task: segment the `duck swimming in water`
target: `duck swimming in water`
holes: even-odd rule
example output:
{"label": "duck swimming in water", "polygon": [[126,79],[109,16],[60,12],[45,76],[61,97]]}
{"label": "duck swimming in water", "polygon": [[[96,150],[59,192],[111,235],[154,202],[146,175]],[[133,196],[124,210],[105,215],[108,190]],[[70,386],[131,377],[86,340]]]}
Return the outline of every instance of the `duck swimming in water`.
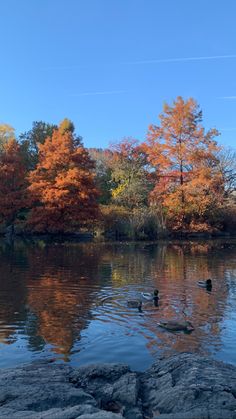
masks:
{"label": "duck swimming in water", "polygon": [[212,280],[210,279],[208,279],[204,281],[199,281],[197,282],[198,286],[203,287],[201,288],[206,288],[207,290],[211,290],[212,288]]}
{"label": "duck swimming in water", "polygon": [[154,290],[153,299],[154,306],[156,306],[157,308],[159,301],[159,292],[156,288],[156,290]]}
{"label": "duck swimming in water", "polygon": [[137,299],[138,300],[128,300],[127,302],[127,306],[130,308],[138,308],[138,309],[141,313],[142,309],[142,301]]}
{"label": "duck swimming in water", "polygon": [[159,292],[156,288],[153,293],[150,293],[146,292],[148,293],[142,292],[141,294],[142,298],[148,301],[152,301],[153,299],[157,297],[159,298],[158,296]]}
{"label": "duck swimming in water", "polygon": [[190,332],[194,330],[194,328],[192,324],[188,321],[179,321],[172,320],[168,321],[160,321],[158,324],[158,326],[170,331],[181,331]]}
{"label": "duck swimming in water", "polygon": [[152,293],[148,293],[142,292],[141,295],[143,299],[149,301],[153,301],[154,305],[157,306],[158,306],[159,298],[159,292],[156,288],[153,293],[152,295]]}

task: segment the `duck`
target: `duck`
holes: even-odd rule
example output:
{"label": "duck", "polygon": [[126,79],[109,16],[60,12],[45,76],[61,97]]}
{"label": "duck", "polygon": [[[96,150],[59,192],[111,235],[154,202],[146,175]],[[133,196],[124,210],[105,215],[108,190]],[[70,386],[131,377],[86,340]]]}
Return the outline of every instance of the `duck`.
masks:
{"label": "duck", "polygon": [[154,293],[150,293],[146,292],[148,293],[142,292],[141,294],[142,298],[146,300],[151,301],[156,298],[160,298],[158,296],[159,292],[156,288],[153,292]]}
{"label": "duck", "polygon": [[159,292],[156,288],[153,293],[154,294],[148,293],[141,293],[142,298],[148,301],[153,301],[155,307],[156,306],[157,308],[159,301]]}
{"label": "duck", "polygon": [[158,296],[159,292],[156,288],[156,290],[154,290],[153,296],[153,300],[154,306],[155,306],[157,307],[159,303],[159,294]]}
{"label": "duck", "polygon": [[209,279],[203,281],[199,281],[197,282],[198,286],[205,288],[209,290],[212,288],[212,281],[209,277]]}
{"label": "duck", "polygon": [[160,321],[158,324],[158,326],[170,331],[181,331],[190,332],[194,330],[194,328],[190,321],[179,321],[171,320],[169,321]]}
{"label": "duck", "polygon": [[128,300],[127,302],[127,306],[130,308],[138,308],[138,309],[141,313],[142,309],[141,311],[142,307],[142,301],[137,299],[138,300],[133,299],[135,300]]}

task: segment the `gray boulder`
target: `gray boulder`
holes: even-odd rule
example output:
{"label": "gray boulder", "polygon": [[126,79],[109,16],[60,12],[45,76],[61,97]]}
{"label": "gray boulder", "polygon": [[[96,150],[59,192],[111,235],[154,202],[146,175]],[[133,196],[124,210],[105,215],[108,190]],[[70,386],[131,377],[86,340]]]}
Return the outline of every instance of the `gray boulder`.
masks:
{"label": "gray boulder", "polygon": [[[163,359],[157,362],[141,377],[142,399],[144,410],[151,418],[154,414],[171,419],[178,418],[177,413],[183,418],[202,418],[206,417],[219,418],[219,410],[222,418],[227,417],[236,418],[236,367],[192,354],[180,354],[167,359]],[[222,416],[223,411],[225,416]],[[172,415],[166,416],[171,413]]]}
{"label": "gray boulder", "polygon": [[131,419],[149,419],[153,418],[168,419],[236,419],[236,367],[219,362],[193,354],[180,354],[166,359],[161,359],[153,365],[150,369],[143,373],[133,373],[127,365],[119,364],[102,364],[73,368],[67,365],[38,362],[12,369],[0,370],[0,419],[8,418],[15,419]]}

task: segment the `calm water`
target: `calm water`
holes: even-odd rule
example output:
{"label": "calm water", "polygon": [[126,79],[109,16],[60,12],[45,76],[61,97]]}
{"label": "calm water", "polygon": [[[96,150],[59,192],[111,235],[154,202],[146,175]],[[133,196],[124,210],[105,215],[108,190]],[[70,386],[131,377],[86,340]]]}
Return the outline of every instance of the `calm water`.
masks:
{"label": "calm water", "polygon": [[[44,357],[77,365],[94,362],[126,362],[134,369],[143,370],[161,355],[166,355],[177,352],[190,351],[204,354],[236,364],[236,240],[215,240],[217,241],[191,242],[136,243],[96,244],[46,244],[41,241],[31,245],[18,240],[12,247],[0,241],[0,367],[13,366]],[[143,313],[127,307],[127,299],[138,297],[142,291],[149,292],[158,287],[160,294],[160,303],[158,308],[149,303],[143,305]],[[157,322],[163,319],[183,319],[188,318],[196,328],[191,334],[169,332],[159,328]],[[209,278],[213,279],[213,290],[209,292],[196,286],[196,280]]]}

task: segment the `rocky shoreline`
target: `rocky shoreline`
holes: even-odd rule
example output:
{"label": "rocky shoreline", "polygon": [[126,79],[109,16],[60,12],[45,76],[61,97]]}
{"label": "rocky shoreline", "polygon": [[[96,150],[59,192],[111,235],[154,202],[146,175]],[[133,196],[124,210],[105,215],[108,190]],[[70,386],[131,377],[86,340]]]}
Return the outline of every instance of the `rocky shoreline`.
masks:
{"label": "rocky shoreline", "polygon": [[151,418],[170,419],[229,419],[236,418],[236,367],[194,354],[188,354],[184,353],[160,360],[144,373],[134,372],[125,364],[97,364],[76,368],[63,364],[56,364],[48,362],[37,362],[12,369],[4,369],[0,371],[0,418],[23,419],[134,419],[147,419]]}

